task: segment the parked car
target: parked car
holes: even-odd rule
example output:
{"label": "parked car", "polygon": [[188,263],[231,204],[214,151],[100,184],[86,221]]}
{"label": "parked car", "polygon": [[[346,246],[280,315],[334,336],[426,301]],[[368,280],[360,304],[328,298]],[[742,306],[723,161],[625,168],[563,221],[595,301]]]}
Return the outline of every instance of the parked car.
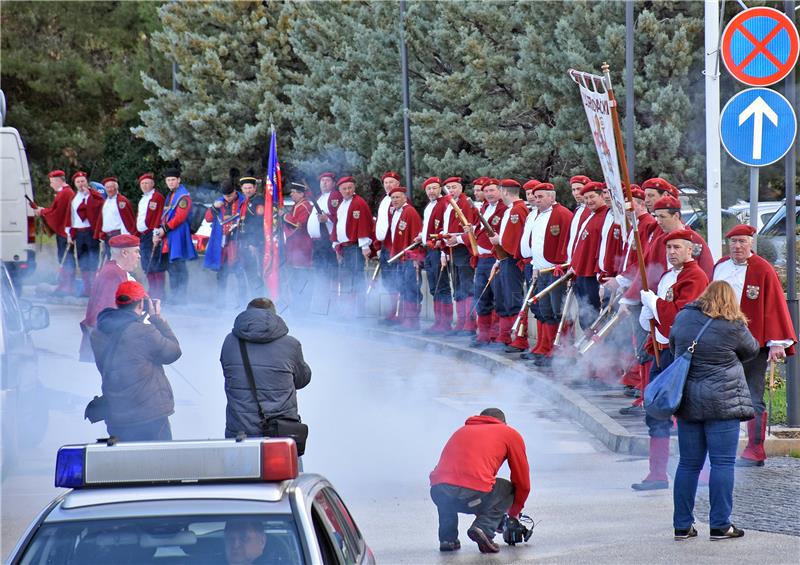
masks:
{"label": "parked car", "polygon": [[[758,217],[757,230],[761,230],[769,221],[775,213],[780,209],[783,204],[782,202],[758,202]],[[740,201],[727,209],[736,215],[741,223],[749,224],[750,220],[750,206],[749,202]]]}
{"label": "parked car", "polygon": [[[787,231],[787,224],[786,215],[787,209],[785,200],[781,206],[774,214],[769,221],[760,231],[758,235],[759,254],[763,255],[761,247],[765,242],[774,248],[775,255],[774,264],[779,265],[784,265],[786,261]],[[794,223],[794,229],[796,234],[800,235],[800,195],[796,197],[796,215]]]}

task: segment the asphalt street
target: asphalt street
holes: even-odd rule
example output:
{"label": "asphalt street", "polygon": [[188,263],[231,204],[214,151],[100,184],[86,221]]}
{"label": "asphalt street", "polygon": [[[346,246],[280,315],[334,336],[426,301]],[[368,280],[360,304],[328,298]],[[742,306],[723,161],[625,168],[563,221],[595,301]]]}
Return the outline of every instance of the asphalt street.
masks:
{"label": "asphalt street", "polygon": [[[750,531],[739,541],[709,542],[706,516],[698,515],[700,537],[684,543],[671,540],[672,492],[634,493],[628,486],[646,475],[647,460],[612,454],[578,426],[529,393],[522,375],[492,372],[446,357],[394,343],[375,342],[316,320],[289,324],[291,333],[300,339],[313,373],[311,384],[299,393],[300,412],[311,431],[304,467],[330,478],[353,513],[379,563],[788,563],[796,563],[800,550],[799,537]],[[524,510],[537,522],[530,544],[502,548],[499,555],[483,556],[466,536],[470,517],[461,517],[461,551],[440,555],[436,535],[436,511],[428,495],[428,477],[448,436],[469,416],[488,406],[499,406],[525,438],[531,466],[532,492]],[[18,453],[17,462],[2,478],[2,550],[4,558],[26,525],[59,490],[52,487],[54,456],[59,445],[92,441],[106,435],[104,426],[82,420],[84,406],[99,390],[99,376],[94,366],[77,362],[81,308],[76,306],[51,306],[51,327],[33,335],[40,352],[40,376],[46,387],[40,409],[50,417],[45,440]],[[232,311],[205,314],[187,308],[165,314],[182,343],[183,357],[167,371],[176,395],[176,413],[171,419],[175,439],[223,437],[225,402],[218,351],[236,313]]]}

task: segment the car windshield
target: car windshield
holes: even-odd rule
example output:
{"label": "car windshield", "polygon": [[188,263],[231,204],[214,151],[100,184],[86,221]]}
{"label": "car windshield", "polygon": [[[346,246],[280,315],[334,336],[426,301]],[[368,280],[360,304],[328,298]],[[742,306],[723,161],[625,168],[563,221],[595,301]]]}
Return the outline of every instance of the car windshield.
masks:
{"label": "car windshield", "polygon": [[73,521],[42,524],[23,554],[22,564],[76,565],[90,563],[97,565],[218,564],[248,564],[273,563],[302,565],[304,560],[294,519],[291,515],[204,515],[198,516],[137,517],[120,519]]}
{"label": "car windshield", "polygon": [[[763,228],[759,235],[762,235],[770,237],[783,236],[787,235],[786,230],[786,206],[784,206],[774,214],[769,221]],[[800,207],[797,208],[797,218],[796,225],[800,225]]]}

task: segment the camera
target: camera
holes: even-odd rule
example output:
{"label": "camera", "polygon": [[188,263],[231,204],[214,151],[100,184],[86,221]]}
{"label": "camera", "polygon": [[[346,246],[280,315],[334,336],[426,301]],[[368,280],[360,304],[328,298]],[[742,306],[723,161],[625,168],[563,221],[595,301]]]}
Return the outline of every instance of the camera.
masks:
{"label": "camera", "polygon": [[533,533],[534,523],[532,518],[521,513],[519,519],[514,518],[507,515],[503,518],[502,531],[503,529],[503,538],[506,544],[513,546],[519,543],[528,542]]}

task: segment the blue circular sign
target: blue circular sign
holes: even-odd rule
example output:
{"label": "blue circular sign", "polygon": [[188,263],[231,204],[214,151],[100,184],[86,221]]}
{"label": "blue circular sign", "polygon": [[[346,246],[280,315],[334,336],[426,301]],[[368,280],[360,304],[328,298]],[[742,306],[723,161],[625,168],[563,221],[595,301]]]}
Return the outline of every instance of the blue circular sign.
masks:
{"label": "blue circular sign", "polygon": [[781,94],[766,88],[751,88],[738,93],[728,101],[722,111],[720,122],[720,137],[725,150],[737,161],[748,166],[760,167],[772,164],[782,158],[794,144],[797,132],[797,120],[793,109],[787,100]]}

